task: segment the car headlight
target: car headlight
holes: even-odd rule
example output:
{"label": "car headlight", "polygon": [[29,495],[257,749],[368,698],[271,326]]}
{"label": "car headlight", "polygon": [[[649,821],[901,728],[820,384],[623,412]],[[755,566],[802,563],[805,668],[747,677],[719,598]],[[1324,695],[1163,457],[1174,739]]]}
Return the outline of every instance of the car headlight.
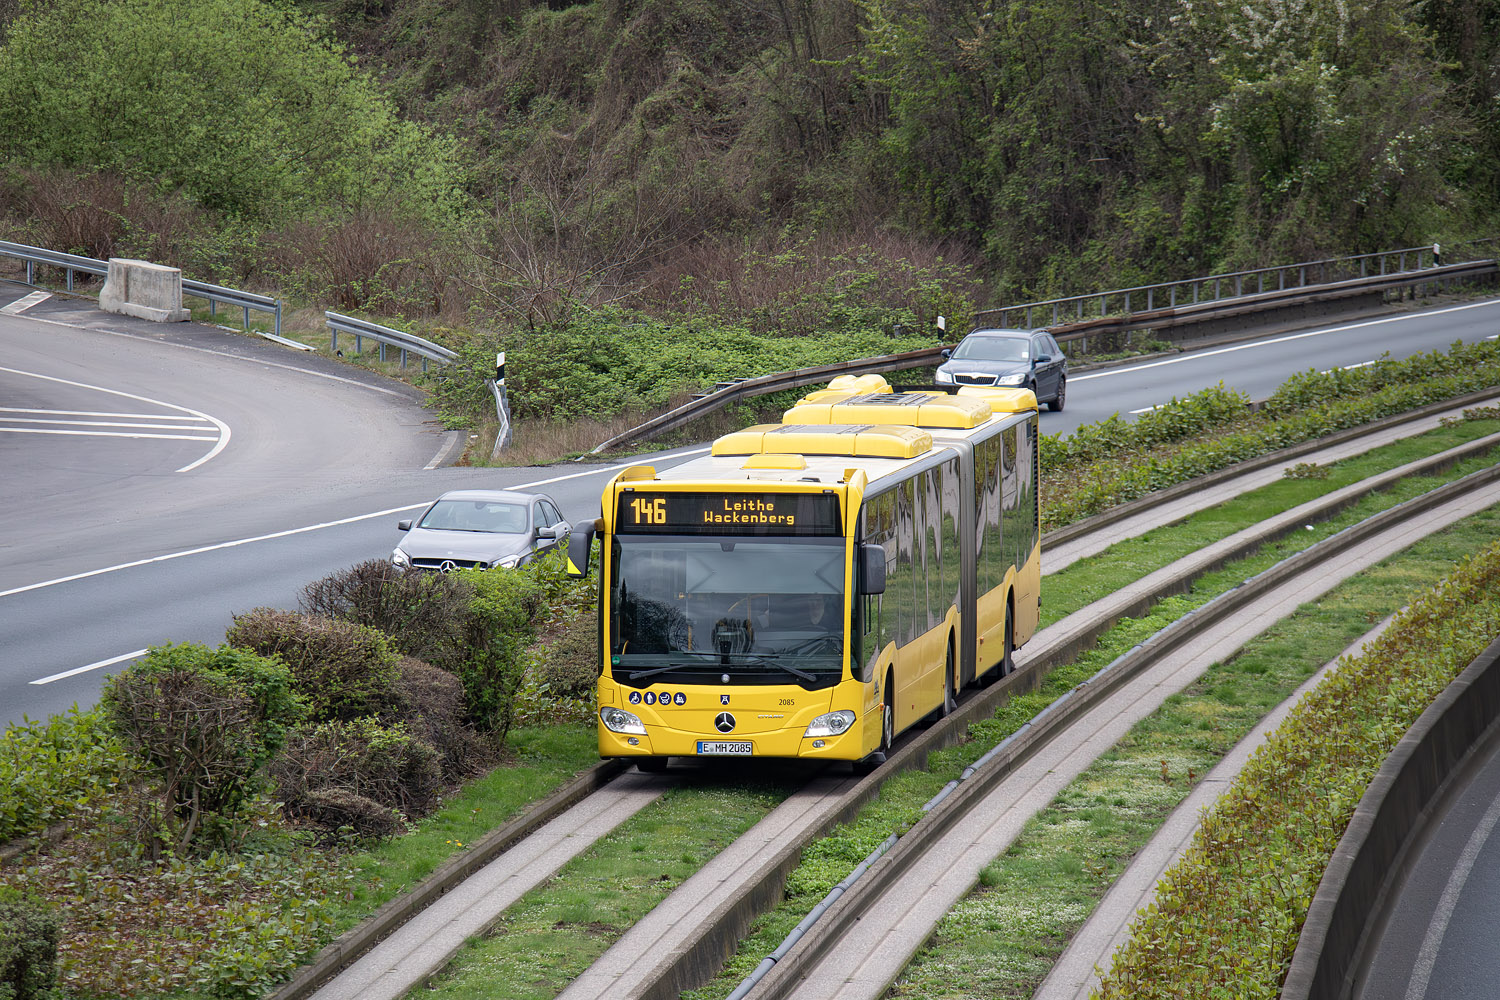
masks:
{"label": "car headlight", "polygon": [[1026,382],[1028,377],[1026,373],[1022,372],[1018,372],[998,377],[995,384],[1002,386],[1019,386]]}
{"label": "car headlight", "polygon": [[934,384],[949,384],[955,382],[955,377],[950,373],[939,370],[935,372],[934,379]]}
{"label": "car headlight", "polygon": [[399,568],[410,568],[411,564],[410,558],[403,550],[398,547],[393,551],[391,559],[393,565]]}
{"label": "car headlight", "polygon": [[613,732],[620,733],[645,734],[646,730],[639,717],[632,713],[616,707],[606,707],[601,709],[599,713],[600,719],[606,728]]}
{"label": "car headlight", "polygon": [[847,731],[853,724],[856,717],[854,712],[849,710],[841,710],[816,717],[807,727],[804,737],[836,736]]}
{"label": "car headlight", "polygon": [[497,559],[490,563],[490,568],[504,568],[511,569],[515,568],[522,557],[523,553],[517,553]]}

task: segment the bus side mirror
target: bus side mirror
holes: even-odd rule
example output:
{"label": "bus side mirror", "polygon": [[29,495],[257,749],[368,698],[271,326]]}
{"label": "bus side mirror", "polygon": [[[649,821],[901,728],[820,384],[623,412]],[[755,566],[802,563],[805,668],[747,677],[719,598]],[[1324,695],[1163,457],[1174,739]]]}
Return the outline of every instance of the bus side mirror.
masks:
{"label": "bus side mirror", "polygon": [[566,574],[572,578],[585,578],[588,574],[591,550],[596,528],[591,524],[586,527],[575,528],[568,537]]}
{"label": "bus side mirror", "polygon": [[874,595],[883,594],[886,588],[886,553],[882,546],[872,543],[863,543],[860,548],[860,557],[859,592],[863,595]]}

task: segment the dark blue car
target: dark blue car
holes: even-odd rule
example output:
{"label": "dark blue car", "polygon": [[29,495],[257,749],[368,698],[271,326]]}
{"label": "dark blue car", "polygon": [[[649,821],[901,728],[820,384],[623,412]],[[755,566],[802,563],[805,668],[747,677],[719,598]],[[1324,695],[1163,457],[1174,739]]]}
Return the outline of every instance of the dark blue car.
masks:
{"label": "dark blue car", "polygon": [[946,359],[937,369],[935,379],[936,384],[1030,388],[1040,402],[1046,402],[1053,412],[1064,408],[1066,394],[1067,360],[1054,338],[1044,330],[979,329],[969,333],[954,349],[941,352]]}

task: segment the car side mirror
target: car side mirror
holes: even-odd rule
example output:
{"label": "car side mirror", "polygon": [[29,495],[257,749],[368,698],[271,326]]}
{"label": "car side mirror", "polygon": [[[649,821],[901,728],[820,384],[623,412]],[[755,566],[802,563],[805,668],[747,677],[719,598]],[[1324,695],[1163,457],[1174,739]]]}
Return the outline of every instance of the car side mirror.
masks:
{"label": "car side mirror", "polygon": [[398,521],[398,530],[405,532],[411,530],[412,524],[413,523],[411,519],[405,519]]}
{"label": "car side mirror", "polygon": [[940,352],[941,356],[945,359],[951,359],[952,349],[948,348],[943,348]]}
{"label": "car side mirror", "polygon": [[864,595],[874,595],[883,594],[886,588],[886,553],[882,546],[872,543],[863,543],[860,548],[860,563],[859,594]]}
{"label": "car side mirror", "polygon": [[556,526],[539,526],[536,530],[536,537],[540,539],[554,539],[560,536]]}
{"label": "car side mirror", "polygon": [[1052,356],[1049,354],[1040,354],[1036,359],[1036,363],[1046,363],[1052,361]]}
{"label": "car side mirror", "polygon": [[588,576],[591,549],[596,529],[591,525],[581,530],[574,531],[568,536],[566,570],[568,576],[574,578],[584,578]]}

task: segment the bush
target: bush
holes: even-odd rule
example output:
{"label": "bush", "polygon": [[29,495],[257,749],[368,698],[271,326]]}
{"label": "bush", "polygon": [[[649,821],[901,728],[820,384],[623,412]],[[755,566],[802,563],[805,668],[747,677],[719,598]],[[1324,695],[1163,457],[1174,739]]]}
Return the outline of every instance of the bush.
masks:
{"label": "bush", "polygon": [[248,613],[236,615],[225,637],[228,643],[268,657],[277,656],[289,667],[296,691],[307,701],[313,721],[345,720],[390,713],[397,702],[398,657],[386,635],[377,629],[334,619],[260,607]]}
{"label": "bush", "polygon": [[332,574],[304,588],[300,606],[308,613],[375,628],[386,634],[398,652],[456,673],[468,655],[465,624],[473,588],[461,575],[406,571],[393,566],[388,560],[371,560]]}
{"label": "bush", "polygon": [[456,782],[483,769],[492,759],[492,753],[474,730],[464,722],[465,700],[462,682],[453,674],[407,656],[401,661],[397,686],[402,706],[401,720],[416,737],[434,748],[439,755],[444,782]]}
{"label": "bush", "polygon": [[328,722],[296,730],[269,769],[290,815],[308,816],[309,795],[341,789],[414,817],[425,814],[437,803],[443,777],[436,749],[413,736],[403,724],[385,725],[371,718],[347,722]]}
{"label": "bush", "polygon": [[396,810],[344,788],[331,788],[307,793],[297,804],[303,818],[335,834],[348,831],[361,838],[390,839],[403,830],[402,818]]}
{"label": "bush", "polygon": [[30,721],[10,725],[0,737],[0,842],[36,833],[70,815],[77,807],[108,792],[128,753],[101,710],[79,712],[76,707],[43,723]]}
{"label": "bush", "polygon": [[233,836],[216,821],[229,819],[256,787],[261,768],[283,744],[287,727],[301,719],[305,709],[292,692],[290,675],[282,663],[225,645],[216,650],[193,643],[150,648],[144,658],[105,682],[101,703],[114,725],[162,782],[165,797],[179,826],[175,834],[178,849],[186,849],[211,818],[218,838]]}
{"label": "bush", "polygon": [[61,923],[59,916],[42,901],[5,887],[0,887],[0,997],[9,1000],[41,1000],[52,995],[56,980],[56,962]]}
{"label": "bush", "polygon": [[546,648],[538,668],[540,682],[552,693],[571,696],[583,695],[593,690],[601,671],[598,625],[597,615],[581,614],[568,619]]}
{"label": "bush", "polygon": [[543,589],[526,573],[503,570],[464,570],[459,574],[474,586],[474,596],[470,599],[468,629],[470,657],[460,668],[470,717],[482,730],[492,734],[497,742],[503,742],[514,717],[515,697],[524,676],[525,652],[535,636],[534,620],[543,607]]}

